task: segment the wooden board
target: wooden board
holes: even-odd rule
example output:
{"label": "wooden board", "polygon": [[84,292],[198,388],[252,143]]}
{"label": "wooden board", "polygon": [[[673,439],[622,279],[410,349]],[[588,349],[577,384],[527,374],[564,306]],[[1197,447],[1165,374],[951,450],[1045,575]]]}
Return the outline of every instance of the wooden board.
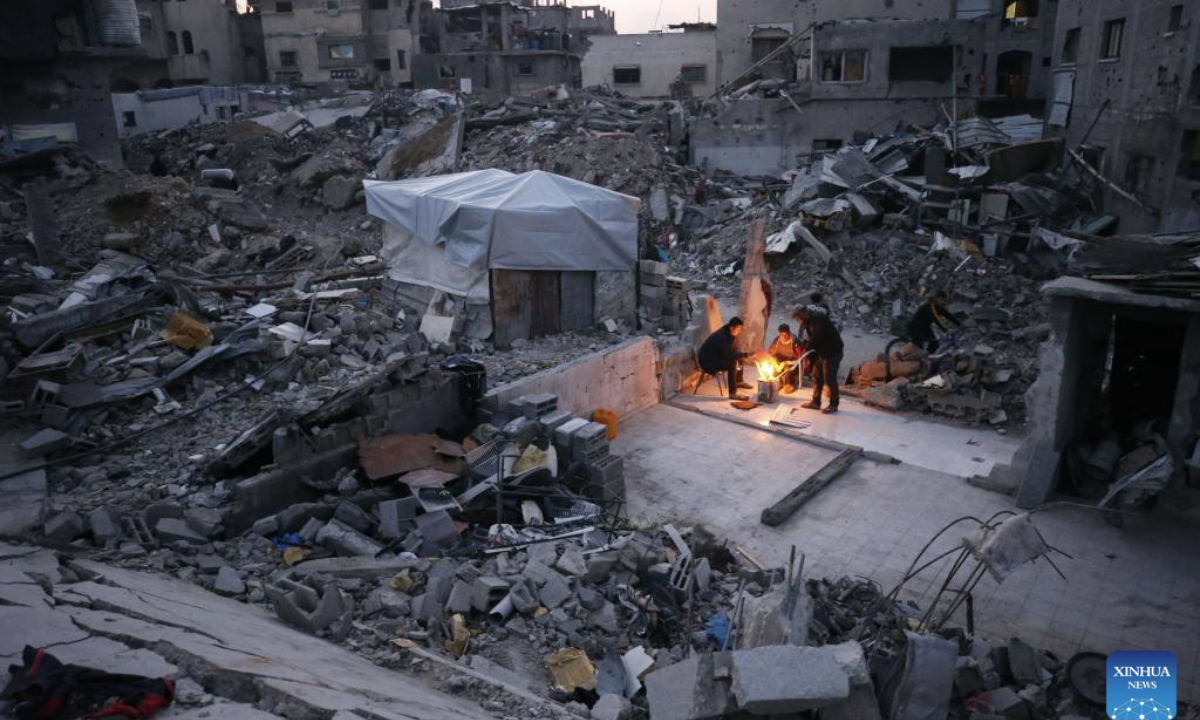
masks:
{"label": "wooden board", "polygon": [[561,275],[561,323],[562,331],[567,332],[591,329],[595,325],[594,308],[595,297],[594,292],[595,272],[571,272],[563,271]]}
{"label": "wooden board", "polygon": [[502,270],[494,270],[491,275],[493,320],[494,324],[494,343],[498,348],[505,349],[511,346],[513,340],[532,338],[533,322],[533,273],[526,271]]}
{"label": "wooden board", "polygon": [[560,273],[556,271],[537,271],[531,273],[533,284],[533,301],[531,331],[530,337],[538,337],[560,333],[562,329],[561,318],[561,304]]}
{"label": "wooden board", "polygon": [[862,454],[862,450],[857,448],[849,448],[842,451],[828,463],[804,481],[781,500],[762,512],[761,523],[772,527],[780,525],[795,513],[800,507],[853,464]]}

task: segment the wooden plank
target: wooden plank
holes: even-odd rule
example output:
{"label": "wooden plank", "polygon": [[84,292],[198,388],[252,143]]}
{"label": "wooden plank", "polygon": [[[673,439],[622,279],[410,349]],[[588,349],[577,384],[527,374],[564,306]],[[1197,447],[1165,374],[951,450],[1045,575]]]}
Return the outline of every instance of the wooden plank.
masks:
{"label": "wooden plank", "polygon": [[560,333],[562,329],[561,318],[561,304],[560,273],[556,271],[536,271],[532,274],[533,294],[531,332],[531,337],[538,337]]}
{"label": "wooden plank", "polygon": [[764,509],[761,516],[761,523],[772,527],[780,525],[796,512],[807,501],[851,466],[862,454],[862,450],[849,448],[844,450],[828,463],[804,481],[785,497],[771,507]]}
{"label": "wooden plank", "polygon": [[561,275],[561,323],[562,331],[567,332],[591,329],[595,325],[594,308],[594,272],[573,272],[563,271]]}
{"label": "wooden plank", "polygon": [[492,303],[494,332],[493,340],[497,348],[505,349],[511,346],[513,340],[532,338],[533,320],[533,273],[526,271],[502,270],[493,270],[492,275]]}

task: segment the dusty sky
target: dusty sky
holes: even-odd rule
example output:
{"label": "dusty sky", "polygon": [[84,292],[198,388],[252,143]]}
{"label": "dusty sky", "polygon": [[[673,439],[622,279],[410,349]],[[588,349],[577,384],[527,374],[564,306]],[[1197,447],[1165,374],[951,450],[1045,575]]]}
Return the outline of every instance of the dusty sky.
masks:
{"label": "dusty sky", "polygon": [[568,0],[570,5],[587,5],[599,3],[616,13],[617,28],[619,33],[642,33],[661,28],[668,24],[683,22],[695,22],[699,10],[699,19],[708,22],[716,22],[716,0]]}
{"label": "dusty sky", "polygon": [[[684,22],[694,22],[698,18],[707,22],[716,22],[716,0],[568,0],[569,5],[587,5],[600,4],[615,12],[618,32],[623,33],[644,33],[656,28],[660,29],[669,24]],[[246,0],[237,0],[239,8],[245,10]]]}

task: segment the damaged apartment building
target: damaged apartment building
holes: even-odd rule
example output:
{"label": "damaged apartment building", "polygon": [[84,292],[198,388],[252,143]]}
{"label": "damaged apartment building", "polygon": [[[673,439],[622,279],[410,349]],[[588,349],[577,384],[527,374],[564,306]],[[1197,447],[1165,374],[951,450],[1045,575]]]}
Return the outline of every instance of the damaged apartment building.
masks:
{"label": "damaged apartment building", "polygon": [[1096,197],[1120,223],[1121,232],[1185,231],[1200,226],[1200,5],[1178,0],[1060,0],[1054,40],[1053,67],[1054,90],[1047,107],[1047,135],[1061,137],[1104,177]]}
{"label": "damaged apartment building", "polygon": [[44,2],[13,2],[0,4],[0,117],[7,138],[52,147],[61,142],[76,145],[100,162],[119,168],[123,163],[111,97],[113,71],[125,64],[145,57],[137,9],[133,0],[102,2],[98,0],[48,0]]}
{"label": "damaged apartment building", "polygon": [[1040,109],[1048,77],[1049,37],[1054,24],[1054,3],[960,0],[949,10],[944,3],[770,3],[726,1],[719,4],[716,63],[719,94],[731,100],[712,117],[698,120],[693,130],[693,159],[699,166],[745,173],[769,173],[804,165],[813,156],[850,144],[858,137],[890,132],[905,123],[926,126],[945,120],[947,113],[1009,115]]}
{"label": "damaged apartment building", "polygon": [[334,83],[369,87],[377,82],[384,86],[407,85],[412,80],[412,58],[417,53],[416,39],[432,16],[432,4],[426,0],[251,0],[250,7],[260,15],[268,79],[277,83]]}
{"label": "damaged apartment building", "polygon": [[527,92],[560,84],[573,88],[582,86],[581,56],[587,51],[590,36],[615,34],[615,14],[599,5],[568,5],[560,0],[523,0],[519,2],[460,3],[443,2],[433,16],[431,27],[424,27],[420,40],[421,54],[414,60],[413,83],[418,88],[455,88],[467,93],[489,91],[503,94]]}

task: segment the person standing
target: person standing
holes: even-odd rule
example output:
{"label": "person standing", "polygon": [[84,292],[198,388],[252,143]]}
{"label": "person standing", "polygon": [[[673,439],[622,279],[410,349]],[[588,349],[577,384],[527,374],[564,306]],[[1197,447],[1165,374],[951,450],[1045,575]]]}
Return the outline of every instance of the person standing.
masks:
{"label": "person standing", "polygon": [[947,307],[949,298],[945,290],[940,290],[929,300],[921,305],[911,319],[908,328],[910,341],[930,354],[936,353],[939,343],[933,329],[935,323],[941,332],[948,331],[950,324],[959,325],[960,321]]}
{"label": "person standing", "polygon": [[746,397],[736,393],[739,387],[749,388],[749,384],[739,384],[738,363],[751,353],[738,352],[735,347],[735,340],[743,331],[744,323],[741,318],[735,316],[727,323],[715,331],[705,340],[697,354],[697,362],[704,373],[715,376],[721,373],[727,373],[727,387],[730,399],[745,401]]}
{"label": "person standing", "polygon": [[[826,313],[817,310],[809,305],[796,310],[792,317],[805,328],[808,339],[807,351],[813,353],[813,393],[812,400],[801,407],[811,409],[818,409],[827,414],[837,413],[840,402],[840,392],[838,376],[839,367],[844,354],[844,343],[839,333]],[[829,392],[829,404],[822,409],[823,392],[827,385]]]}

